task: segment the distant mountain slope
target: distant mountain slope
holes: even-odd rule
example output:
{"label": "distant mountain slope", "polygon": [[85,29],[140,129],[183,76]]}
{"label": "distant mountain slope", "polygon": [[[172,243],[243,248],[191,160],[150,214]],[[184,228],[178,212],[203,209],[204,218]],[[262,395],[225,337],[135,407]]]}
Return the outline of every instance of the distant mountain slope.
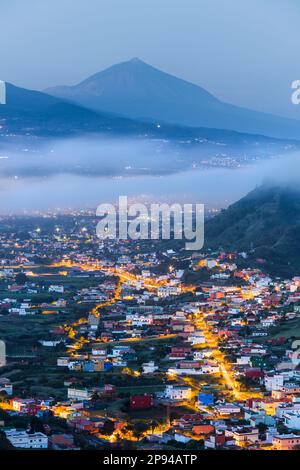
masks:
{"label": "distant mountain slope", "polygon": [[136,133],[155,127],[153,125],[145,125],[130,119],[112,115],[111,113],[97,113],[91,110],[76,104],[49,95],[40,91],[29,90],[6,83],[6,105],[0,105],[0,120],[5,120],[1,133],[10,132],[38,135],[62,135],[82,134],[92,132],[114,132],[119,134]]}
{"label": "distant mountain slope", "polygon": [[56,104],[61,103],[61,99],[50,96],[45,93],[37,91],[25,89],[14,85],[10,83],[6,82],[5,84],[6,88],[6,100],[7,104],[1,107],[0,108],[2,111],[6,111],[19,110],[33,112],[44,110],[51,106]]}
{"label": "distant mountain slope", "polygon": [[[34,135],[49,133],[67,134],[91,132],[106,132],[124,135],[129,134],[147,138],[168,139],[172,140],[191,139],[190,143],[196,145],[218,145],[222,143],[239,147],[243,152],[250,148],[256,149],[260,145],[269,147],[270,151],[273,146],[275,153],[279,148],[283,151],[286,144],[298,144],[291,141],[273,139],[260,135],[255,135],[220,129],[189,127],[165,123],[158,125],[154,122],[141,121],[106,112],[97,112],[82,106],[60,98],[54,97],[39,91],[29,90],[6,83],[7,105],[0,105],[0,119],[5,120],[5,127],[9,130],[21,133],[29,131]],[[210,99],[209,94],[206,99]]]}
{"label": "distant mountain slope", "polygon": [[235,130],[240,132],[260,134],[276,137],[300,139],[300,121],[280,117],[258,112],[224,103],[216,98],[201,87],[163,72],[137,59],[130,60],[113,66],[88,78],[75,86],[60,86],[47,89],[46,92],[53,96],[63,98],[97,111],[117,113],[135,119],[148,119],[167,122],[189,126],[214,128]]}
{"label": "distant mountain slope", "polygon": [[265,258],[269,266],[275,266],[280,269],[288,266],[300,272],[300,190],[288,187],[283,187],[265,185],[256,189],[211,220],[206,223],[205,231],[206,247],[221,248],[237,251],[253,252],[253,256]]}

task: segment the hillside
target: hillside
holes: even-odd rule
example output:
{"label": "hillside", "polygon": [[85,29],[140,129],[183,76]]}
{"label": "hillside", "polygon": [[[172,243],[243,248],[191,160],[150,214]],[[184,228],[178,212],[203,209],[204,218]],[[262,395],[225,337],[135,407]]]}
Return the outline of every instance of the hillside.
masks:
{"label": "hillside", "polygon": [[106,113],[97,113],[91,110],[76,104],[57,98],[51,96],[45,93],[33,90],[28,90],[6,82],[7,105],[0,105],[0,120],[4,121],[2,134],[10,132],[20,134],[44,135],[48,136],[80,134],[92,132],[102,132],[111,131],[119,133],[137,133],[144,129],[144,125],[129,119],[124,118]]}
{"label": "hillside", "polygon": [[230,249],[229,250],[250,252],[252,259],[264,258],[271,269],[276,269],[280,267],[281,271],[291,271],[300,273],[300,190],[296,188],[265,185],[256,189],[211,220],[207,222],[205,235],[206,247]]}

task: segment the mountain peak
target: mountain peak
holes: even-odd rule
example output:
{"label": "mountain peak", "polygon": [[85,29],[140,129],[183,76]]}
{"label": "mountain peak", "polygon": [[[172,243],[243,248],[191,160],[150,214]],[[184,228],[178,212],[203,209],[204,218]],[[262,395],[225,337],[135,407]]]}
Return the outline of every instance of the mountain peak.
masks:
{"label": "mountain peak", "polygon": [[206,118],[210,109],[218,106],[218,100],[204,89],[156,68],[137,57],[133,57],[129,60],[114,65],[87,78],[74,86],[68,87],[64,86],[47,89],[46,92],[54,96],[69,100],[98,112],[103,111],[128,116],[134,119],[146,118],[176,123],[187,124],[184,118],[181,123],[181,116],[196,113],[197,120],[193,124],[198,125],[198,119],[200,114],[200,122]]}
{"label": "mountain peak", "polygon": [[128,61],[128,63],[135,64],[144,64],[146,63],[137,57],[134,57]]}

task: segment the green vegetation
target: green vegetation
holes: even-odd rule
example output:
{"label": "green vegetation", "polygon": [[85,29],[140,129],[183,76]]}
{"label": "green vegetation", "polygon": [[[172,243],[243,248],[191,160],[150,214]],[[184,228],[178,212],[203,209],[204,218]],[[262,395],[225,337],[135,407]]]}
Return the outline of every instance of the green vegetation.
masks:
{"label": "green vegetation", "polygon": [[207,222],[205,233],[207,247],[251,252],[251,259],[255,261],[259,258],[265,259],[265,266],[271,273],[286,275],[299,273],[300,261],[299,243],[300,235],[300,191],[296,189],[265,185],[256,189],[211,220]]}

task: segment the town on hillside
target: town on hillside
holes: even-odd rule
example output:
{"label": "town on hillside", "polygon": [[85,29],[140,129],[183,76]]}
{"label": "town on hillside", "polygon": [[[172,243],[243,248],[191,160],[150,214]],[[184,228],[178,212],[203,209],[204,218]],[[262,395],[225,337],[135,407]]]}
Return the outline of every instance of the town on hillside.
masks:
{"label": "town on hillside", "polygon": [[271,276],[265,269],[265,260],[250,261],[246,252],[203,251],[190,253],[177,244],[155,240],[99,240],[96,236],[94,215],[87,210],[68,214],[2,217],[0,235],[0,445],[3,450],[15,448],[64,450],[81,449],[131,449],[160,450],[250,449],[283,450],[300,448],[300,277],[282,278]]}

